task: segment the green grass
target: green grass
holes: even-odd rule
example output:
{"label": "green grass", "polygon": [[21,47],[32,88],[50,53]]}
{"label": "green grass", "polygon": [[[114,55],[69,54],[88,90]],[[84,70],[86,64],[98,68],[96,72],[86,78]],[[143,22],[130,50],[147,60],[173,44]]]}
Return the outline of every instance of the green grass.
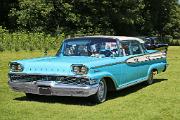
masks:
{"label": "green grass", "polygon": [[[180,56],[180,47],[170,47],[168,53],[168,60],[169,66],[166,72],[160,74],[156,76],[156,82],[150,86],[146,86],[143,84],[139,84],[117,92],[113,93],[109,93],[107,101],[101,104],[94,104],[89,101],[88,102],[88,98],[59,97],[42,97],[38,99],[31,101],[27,99],[23,93],[14,92],[9,88],[7,84],[8,62],[12,60],[20,59],[25,58],[29,58],[43,56],[43,52],[38,51],[30,52],[20,51],[22,52],[4,52],[0,53],[0,120],[17,120],[21,119],[36,120],[46,120],[50,119],[53,120],[76,119],[92,119],[96,120],[107,119],[118,120],[122,119],[133,120],[157,120],[161,119],[168,120],[176,120],[180,119]],[[49,54],[56,54],[52,50]]]}

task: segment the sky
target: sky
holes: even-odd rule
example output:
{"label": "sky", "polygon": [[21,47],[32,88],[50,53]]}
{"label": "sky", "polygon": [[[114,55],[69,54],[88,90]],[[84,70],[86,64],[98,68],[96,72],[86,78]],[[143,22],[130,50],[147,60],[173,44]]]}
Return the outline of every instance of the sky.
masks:
{"label": "sky", "polygon": [[179,5],[180,4],[180,0],[178,0]]}

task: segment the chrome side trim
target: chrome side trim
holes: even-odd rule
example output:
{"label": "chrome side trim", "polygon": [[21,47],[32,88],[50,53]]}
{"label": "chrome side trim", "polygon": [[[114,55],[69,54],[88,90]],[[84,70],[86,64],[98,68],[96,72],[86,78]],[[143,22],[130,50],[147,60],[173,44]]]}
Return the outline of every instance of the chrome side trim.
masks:
{"label": "chrome side trim", "polygon": [[142,79],[136,80],[131,82],[120,85],[117,89],[118,90],[119,90],[132,86],[145,81],[149,78],[145,77]]}
{"label": "chrome side trim", "polygon": [[[94,69],[103,67],[112,66],[114,65],[128,63],[128,64],[135,63],[140,63],[144,62],[151,61],[159,59],[165,59],[163,57],[161,58],[151,59],[142,61],[138,61],[138,60],[135,62],[128,62],[126,61],[130,59],[128,59],[124,62],[117,62],[109,64],[102,65],[98,66],[92,67],[89,69]],[[131,59],[134,59],[132,56]],[[137,57],[136,55],[135,57]]]}
{"label": "chrome side trim", "polygon": [[139,55],[133,56],[127,59],[126,62],[126,63],[130,64],[141,63],[145,62],[150,61],[161,59],[165,59],[167,57],[163,56],[163,53],[161,52],[154,52],[154,53]]}
{"label": "chrome side trim", "polygon": [[114,62],[116,63],[112,63],[103,65],[92,67],[89,69],[94,69],[103,67],[116,65],[117,64],[122,64],[126,62]]}
{"label": "chrome side trim", "polygon": [[[140,63],[150,61],[161,59],[165,59],[167,57],[163,57],[161,52],[157,51],[159,52],[156,52],[148,54],[142,54],[133,56],[122,62],[117,62],[103,65],[92,67],[89,69],[94,69],[108,66],[112,66],[118,64],[122,64],[126,63],[129,64],[136,63]],[[138,57],[139,59],[141,56],[141,58],[143,60],[139,61]]]}

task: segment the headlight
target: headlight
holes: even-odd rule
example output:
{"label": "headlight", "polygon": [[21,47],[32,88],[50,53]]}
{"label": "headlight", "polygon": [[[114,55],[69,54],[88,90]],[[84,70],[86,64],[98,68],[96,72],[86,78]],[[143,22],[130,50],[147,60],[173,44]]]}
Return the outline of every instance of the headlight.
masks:
{"label": "headlight", "polygon": [[82,65],[72,65],[72,71],[76,74],[81,75],[89,73],[88,72],[88,68],[86,66]]}
{"label": "headlight", "polygon": [[9,67],[10,65],[10,70],[13,72],[22,72],[23,70],[23,66],[21,64],[17,63],[10,63]]}
{"label": "headlight", "polygon": [[81,72],[84,73],[88,72],[87,71],[87,67],[83,66],[81,68]]}
{"label": "headlight", "polygon": [[80,72],[80,67],[78,66],[74,66],[73,68],[73,72],[77,73]]}

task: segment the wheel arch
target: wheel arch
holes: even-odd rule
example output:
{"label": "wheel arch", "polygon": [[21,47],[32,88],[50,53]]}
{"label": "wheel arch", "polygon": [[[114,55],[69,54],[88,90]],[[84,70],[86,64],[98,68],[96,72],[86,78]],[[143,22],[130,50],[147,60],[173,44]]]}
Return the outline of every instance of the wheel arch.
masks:
{"label": "wheel arch", "polygon": [[150,71],[155,72],[157,72],[158,75],[158,69],[154,68]]}
{"label": "wheel arch", "polygon": [[155,75],[159,73],[158,69],[157,68],[153,68],[149,70],[148,73],[148,77],[151,73],[152,71],[154,76]]}
{"label": "wheel arch", "polygon": [[157,75],[158,74],[162,72],[163,72],[163,71],[165,68],[166,63],[154,63],[156,64],[152,64],[149,69],[148,71],[148,75],[153,71],[154,73],[155,71]]}
{"label": "wheel arch", "polygon": [[108,92],[109,91],[116,91],[116,85],[112,78],[110,77],[103,77],[103,78],[106,82]]}

